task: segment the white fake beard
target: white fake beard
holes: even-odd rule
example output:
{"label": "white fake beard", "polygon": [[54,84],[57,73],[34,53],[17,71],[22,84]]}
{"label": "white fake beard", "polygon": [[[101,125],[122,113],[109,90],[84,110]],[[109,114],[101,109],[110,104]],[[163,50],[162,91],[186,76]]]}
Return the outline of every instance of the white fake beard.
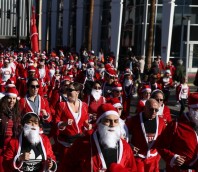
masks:
{"label": "white fake beard", "polygon": [[102,146],[103,144],[104,148],[116,148],[118,140],[119,141],[121,137],[121,130],[119,125],[115,127],[109,127],[101,123],[99,123],[98,126],[98,130],[100,137],[100,142]]}
{"label": "white fake beard", "polygon": [[96,101],[100,99],[102,92],[102,90],[100,90],[92,89],[91,94],[94,98]]}
{"label": "white fake beard", "polygon": [[25,124],[23,128],[24,134],[24,135],[27,139],[32,145],[36,145],[40,142],[39,127],[34,127],[30,125],[26,124]]}
{"label": "white fake beard", "polygon": [[133,80],[127,79],[124,80],[124,85],[128,87],[129,86],[131,85],[132,81]]}
{"label": "white fake beard", "polygon": [[190,107],[189,114],[190,118],[193,123],[198,127],[198,111],[195,111],[191,108]]}

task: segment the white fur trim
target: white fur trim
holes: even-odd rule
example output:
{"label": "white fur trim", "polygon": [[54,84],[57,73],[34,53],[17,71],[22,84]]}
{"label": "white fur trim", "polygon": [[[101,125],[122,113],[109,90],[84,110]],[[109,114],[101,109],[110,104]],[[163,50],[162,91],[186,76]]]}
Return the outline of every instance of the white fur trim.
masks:
{"label": "white fur trim", "polygon": [[179,157],[178,153],[177,155],[176,153],[171,160],[170,162],[170,166],[173,167],[175,165],[174,162],[177,157]]}
{"label": "white fur trim", "polygon": [[198,108],[198,104],[192,104],[188,106],[191,108]]}
{"label": "white fur trim", "polygon": [[100,116],[97,120],[96,123],[99,123],[100,120],[105,117],[109,115],[116,115],[118,118],[119,116],[118,112],[117,112],[113,110],[109,110],[111,111],[107,111]]}
{"label": "white fur trim", "polygon": [[17,94],[11,93],[5,93],[5,96],[8,96],[17,97]]}
{"label": "white fur trim", "polygon": [[143,89],[142,92],[146,91],[150,91],[151,93],[151,89],[149,88],[145,88],[147,89]]}
{"label": "white fur trim", "polygon": [[114,90],[118,91],[116,90],[121,91],[122,91],[122,87],[114,87],[112,88],[113,92]]}
{"label": "white fur trim", "polygon": [[112,105],[116,108],[121,107],[122,107],[122,104],[120,103],[116,103]]}

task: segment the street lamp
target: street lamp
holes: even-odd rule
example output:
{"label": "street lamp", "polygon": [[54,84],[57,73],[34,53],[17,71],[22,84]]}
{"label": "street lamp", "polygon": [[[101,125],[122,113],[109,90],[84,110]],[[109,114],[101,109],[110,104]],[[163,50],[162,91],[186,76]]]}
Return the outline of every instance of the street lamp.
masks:
{"label": "street lamp", "polygon": [[187,38],[186,45],[187,43],[186,54],[186,78],[188,82],[188,72],[189,58],[189,48],[190,34],[190,23],[191,21],[190,20],[191,16],[186,16],[182,18],[186,20],[187,20]]}

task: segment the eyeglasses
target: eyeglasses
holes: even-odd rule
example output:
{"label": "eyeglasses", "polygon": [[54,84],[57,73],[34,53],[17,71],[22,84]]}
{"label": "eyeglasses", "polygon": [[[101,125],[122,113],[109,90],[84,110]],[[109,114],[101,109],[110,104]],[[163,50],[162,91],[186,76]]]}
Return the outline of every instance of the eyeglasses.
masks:
{"label": "eyeglasses", "polygon": [[158,112],[160,110],[158,109],[150,108],[149,111],[152,112]]}
{"label": "eyeglasses", "polygon": [[94,89],[99,90],[102,88],[100,87],[94,87]]}
{"label": "eyeglasses", "polygon": [[165,99],[156,99],[156,101],[161,102]]}
{"label": "eyeglasses", "polygon": [[71,88],[67,88],[66,91],[71,93],[72,92],[77,90]]}
{"label": "eyeglasses", "polygon": [[31,85],[30,87],[33,89],[39,88],[39,85]]}
{"label": "eyeglasses", "polygon": [[117,93],[122,92],[122,90],[113,90]]}
{"label": "eyeglasses", "polygon": [[122,108],[116,108],[121,111],[122,110],[124,109]]}

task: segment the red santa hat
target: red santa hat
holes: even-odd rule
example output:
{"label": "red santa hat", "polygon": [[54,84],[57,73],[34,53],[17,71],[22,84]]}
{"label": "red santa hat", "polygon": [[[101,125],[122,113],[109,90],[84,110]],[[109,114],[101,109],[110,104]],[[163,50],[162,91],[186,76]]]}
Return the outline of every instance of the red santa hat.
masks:
{"label": "red santa hat", "polygon": [[166,71],[165,69],[165,73],[171,74],[171,72],[168,68]]}
{"label": "red santa hat", "polygon": [[72,82],[71,81],[71,78],[68,76],[63,76],[63,79],[62,77],[61,82],[68,81]]}
{"label": "red santa hat", "polygon": [[34,66],[28,66],[28,72],[35,72],[36,70]]}
{"label": "red santa hat", "polygon": [[97,119],[96,123],[98,124],[102,118],[103,118],[109,115],[114,115],[118,117],[119,117],[119,115],[116,109],[112,104],[108,103],[104,104],[103,104],[98,108],[97,115]]}
{"label": "red santa hat", "polygon": [[70,54],[69,59],[70,61],[74,61],[74,57],[71,55]]}
{"label": "red santa hat", "polygon": [[126,68],[124,72],[124,75],[132,75],[132,70],[131,72],[130,68]]}
{"label": "red santa hat", "polygon": [[141,92],[145,92],[146,91],[151,92],[151,89],[149,85],[144,85],[141,90]]}
{"label": "red santa hat", "polygon": [[94,60],[90,59],[88,62],[90,66],[94,66]]}
{"label": "red santa hat", "polygon": [[7,57],[4,61],[4,63],[9,63],[9,59]]}
{"label": "red santa hat", "polygon": [[9,78],[11,79],[8,79],[6,83],[6,87],[16,87],[15,84],[15,82],[13,78]]}
{"label": "red santa hat", "polygon": [[198,108],[198,93],[191,93],[188,98],[188,107],[191,108]]}
{"label": "red santa hat", "polygon": [[116,81],[114,81],[112,85],[112,90],[118,91],[122,91],[122,86],[120,82]]}
{"label": "red santa hat", "polygon": [[122,105],[120,101],[117,97],[113,97],[115,98],[110,98],[107,102],[107,103],[111,103],[115,108],[122,107]]}
{"label": "red santa hat", "polygon": [[108,56],[108,61],[111,62],[115,59],[114,58],[110,56],[109,58]]}
{"label": "red santa hat", "polygon": [[73,78],[73,74],[70,70],[67,74],[70,78]]}
{"label": "red santa hat", "polygon": [[115,77],[117,73],[115,69],[113,68],[108,68],[107,70],[106,68],[106,73],[111,76],[114,76]]}
{"label": "red santa hat", "polygon": [[9,96],[16,97],[18,96],[18,92],[16,88],[14,87],[7,87],[5,94],[5,96]]}

